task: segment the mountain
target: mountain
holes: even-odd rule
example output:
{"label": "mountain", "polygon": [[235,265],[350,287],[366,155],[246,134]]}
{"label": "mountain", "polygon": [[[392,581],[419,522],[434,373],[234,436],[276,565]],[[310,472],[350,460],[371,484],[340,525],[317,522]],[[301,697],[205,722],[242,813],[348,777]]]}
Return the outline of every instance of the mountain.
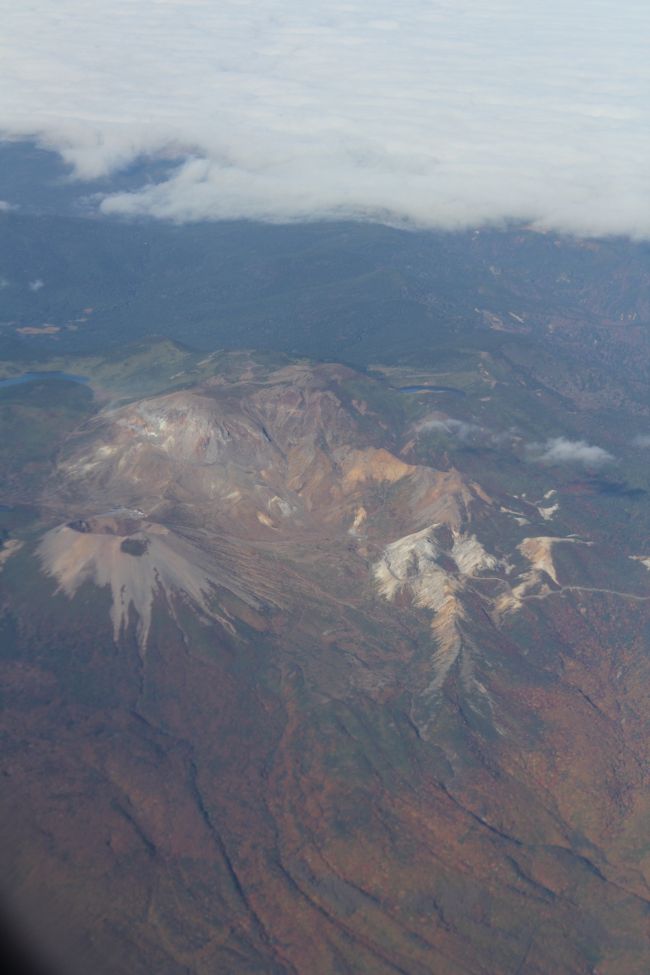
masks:
{"label": "mountain", "polygon": [[3,747],[0,862],[3,900],[54,967],[73,973],[362,973],[424,975],[644,975],[649,965],[650,850],[648,832],[648,611],[650,604],[647,443],[650,430],[641,328],[615,358],[628,383],[610,365],[618,324],[550,321],[532,327],[501,310],[470,343],[466,330],[416,361],[381,359],[361,367],[273,352],[198,352],[165,340],[113,351],[3,362],[2,376],[26,381],[0,385],[3,492],[1,658]]}

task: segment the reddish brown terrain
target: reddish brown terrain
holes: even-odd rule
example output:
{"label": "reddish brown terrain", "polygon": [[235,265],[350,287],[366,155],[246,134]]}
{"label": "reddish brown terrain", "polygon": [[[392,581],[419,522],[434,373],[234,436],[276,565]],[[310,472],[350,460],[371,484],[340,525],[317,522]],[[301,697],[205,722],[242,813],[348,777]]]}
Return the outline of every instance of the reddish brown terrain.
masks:
{"label": "reddish brown terrain", "polygon": [[[484,355],[458,375],[390,369],[362,374],[346,366],[225,353],[202,361],[143,396],[133,384],[128,395],[102,373],[60,432],[50,464],[16,455],[2,561],[2,764],[0,882],[7,907],[61,972],[142,975],[272,975],[647,975],[650,964],[650,664],[648,656],[650,561],[645,495],[634,453],[624,474],[547,461],[533,439],[558,435],[560,405],[557,391],[545,385],[521,392],[516,368]],[[596,417],[584,433],[617,460],[626,449]],[[449,392],[399,390],[437,384]]]}

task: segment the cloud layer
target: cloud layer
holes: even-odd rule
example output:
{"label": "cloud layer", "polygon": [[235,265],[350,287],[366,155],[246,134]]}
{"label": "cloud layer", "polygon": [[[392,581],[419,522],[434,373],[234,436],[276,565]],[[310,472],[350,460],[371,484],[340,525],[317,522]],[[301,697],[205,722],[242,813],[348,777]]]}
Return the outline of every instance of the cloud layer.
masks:
{"label": "cloud layer", "polygon": [[418,432],[428,432],[441,433],[456,437],[464,442],[478,435],[489,436],[488,432],[480,426],[476,424],[448,417],[444,419],[435,418],[421,421],[416,428]]}
{"label": "cloud layer", "polygon": [[589,444],[582,440],[574,441],[562,437],[548,439],[544,444],[531,444],[528,449],[532,457],[538,462],[551,465],[567,463],[583,465],[587,467],[598,468],[614,460],[613,456],[607,451],[600,447]]}
{"label": "cloud layer", "polygon": [[451,0],[405,0],[398,6],[385,0],[256,0],[33,0],[29,3],[1,0],[3,84],[0,96],[0,132],[12,137],[34,136],[60,151],[81,177],[105,175],[145,153],[164,153],[179,161],[166,182],[104,199],[102,209],[107,213],[147,214],[178,220],[245,217],[278,220],[348,217],[452,228],[511,219],[582,234],[620,233],[650,237],[650,61],[647,57],[650,11],[646,0]]}

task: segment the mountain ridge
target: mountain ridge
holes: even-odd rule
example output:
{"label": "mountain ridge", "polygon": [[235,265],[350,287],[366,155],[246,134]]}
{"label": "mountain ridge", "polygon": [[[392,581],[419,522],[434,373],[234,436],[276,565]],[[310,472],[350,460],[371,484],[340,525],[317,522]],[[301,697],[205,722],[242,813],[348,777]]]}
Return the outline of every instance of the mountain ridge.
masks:
{"label": "mountain ridge", "polygon": [[[563,413],[488,356],[443,373],[400,365],[366,373],[347,366],[236,352],[206,356],[158,345],[77,366],[90,382],[76,393],[65,379],[5,389],[3,403],[49,429],[60,398],[70,420],[44,455],[38,440],[12,475],[22,504],[0,514],[7,526],[0,623],[7,791],[1,800],[3,893],[21,910],[37,941],[49,947],[60,931],[66,970],[207,972],[493,974],[645,975],[650,863],[645,845],[647,805],[647,657],[644,640],[650,584],[643,545],[643,495],[598,493],[613,463],[591,472],[581,461],[545,463],[527,444]],[[622,441],[600,440],[616,458],[616,478],[640,477]],[[592,493],[575,494],[575,483],[593,484]]]}

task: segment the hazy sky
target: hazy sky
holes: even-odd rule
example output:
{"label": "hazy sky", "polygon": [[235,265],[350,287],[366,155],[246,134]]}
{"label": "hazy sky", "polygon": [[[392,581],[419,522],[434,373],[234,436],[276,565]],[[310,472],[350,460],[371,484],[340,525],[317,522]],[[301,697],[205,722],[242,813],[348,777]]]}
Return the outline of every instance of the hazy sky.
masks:
{"label": "hazy sky", "polygon": [[511,218],[578,233],[621,233],[650,237],[650,5],[647,0],[406,0],[399,4],[382,0],[33,0],[0,0],[0,131],[13,136],[33,135],[61,152],[81,176],[103,175],[146,151],[188,155],[168,181],[133,194],[108,196],[101,205],[107,213],[146,213],[174,219],[251,217],[278,220],[336,216],[412,222],[421,226],[457,227]]}

